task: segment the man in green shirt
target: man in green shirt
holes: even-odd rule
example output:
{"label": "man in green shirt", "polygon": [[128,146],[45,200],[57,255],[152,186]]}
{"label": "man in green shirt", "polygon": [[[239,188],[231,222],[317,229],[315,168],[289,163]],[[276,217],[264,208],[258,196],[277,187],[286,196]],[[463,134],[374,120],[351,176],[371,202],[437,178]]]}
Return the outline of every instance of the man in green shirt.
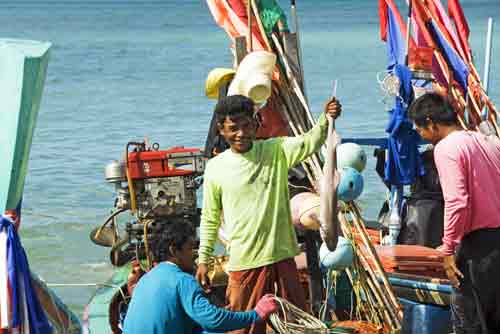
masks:
{"label": "man in green shirt", "polygon": [[[288,186],[288,170],[302,161],[319,149],[326,139],[328,124],[325,113],[335,118],[341,114],[341,104],[334,98],[326,104],[325,110],[314,127],[304,135],[296,137],[278,137],[265,140],[255,140],[258,123],[255,116],[255,107],[253,101],[241,95],[234,95],[220,100],[215,109],[215,113],[220,133],[231,147],[209,161],[204,174],[203,203],[200,231],[199,264],[196,278],[206,290],[209,286],[207,265],[212,254],[223,212],[224,227],[229,239],[229,279],[227,295],[232,311],[241,311],[253,309],[258,299],[267,293],[276,293],[304,310],[305,306],[304,293],[299,281],[294,258],[299,252],[295,231],[291,221]],[[265,325],[253,326],[250,332],[257,334],[265,333]]]}

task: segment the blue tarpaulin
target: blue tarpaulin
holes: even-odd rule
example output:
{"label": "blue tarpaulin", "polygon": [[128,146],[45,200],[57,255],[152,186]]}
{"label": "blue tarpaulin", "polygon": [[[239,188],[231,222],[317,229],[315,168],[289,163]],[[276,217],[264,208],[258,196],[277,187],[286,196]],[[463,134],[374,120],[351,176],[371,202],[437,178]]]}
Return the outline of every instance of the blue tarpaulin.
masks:
{"label": "blue tarpaulin", "polygon": [[[0,215],[0,234],[3,241],[0,245],[3,249],[1,253],[7,256],[0,260],[7,263],[1,267],[7,269],[7,282],[2,282],[7,284],[10,293],[6,296],[2,296],[1,301],[1,306],[6,307],[10,310],[8,319],[2,319],[3,324],[8,323],[8,327],[19,329],[19,333],[43,334],[52,333],[52,329],[49,323],[45,313],[41,306],[32,284],[30,271],[26,254],[23,248],[14,223],[10,216],[4,215]],[[18,206],[17,212],[17,216],[20,217],[20,206]],[[5,278],[5,273],[0,273],[4,275]]]}
{"label": "blue tarpaulin", "polygon": [[399,96],[396,97],[395,108],[390,111],[390,120],[385,130],[389,134],[388,143],[388,156],[385,168],[385,181],[393,185],[408,185],[414,183],[417,176],[425,173],[418,149],[418,144],[421,140],[420,136],[413,128],[412,122],[408,119],[407,112],[408,107],[413,99],[413,92],[411,82],[412,74],[408,67],[398,63],[394,68],[394,73],[399,79],[400,85]]}

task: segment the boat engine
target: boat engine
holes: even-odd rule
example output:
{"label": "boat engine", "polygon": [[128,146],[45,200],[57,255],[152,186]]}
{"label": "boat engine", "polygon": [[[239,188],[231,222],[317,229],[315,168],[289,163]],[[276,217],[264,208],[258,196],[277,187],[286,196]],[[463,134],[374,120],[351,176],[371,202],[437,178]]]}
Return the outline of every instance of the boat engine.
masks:
{"label": "boat engine", "polygon": [[[134,257],[139,260],[147,259],[150,264],[163,260],[162,249],[158,244],[162,232],[167,224],[178,220],[190,222],[195,226],[199,225],[200,211],[197,207],[196,191],[201,183],[199,179],[204,170],[205,162],[202,151],[196,148],[173,147],[166,150],[160,150],[156,143],[149,147],[143,142],[129,142],[126,147],[125,157],[123,161],[114,161],[107,165],[105,171],[105,177],[108,182],[115,185],[115,211],[100,229],[110,223],[113,227],[111,237],[107,237],[112,248],[111,257],[112,264],[120,266],[124,264]],[[114,221],[115,216],[125,211],[129,211],[135,219],[126,224],[126,235],[118,237]],[[103,238],[96,237],[94,232],[94,239],[91,232],[91,237],[96,243]]]}

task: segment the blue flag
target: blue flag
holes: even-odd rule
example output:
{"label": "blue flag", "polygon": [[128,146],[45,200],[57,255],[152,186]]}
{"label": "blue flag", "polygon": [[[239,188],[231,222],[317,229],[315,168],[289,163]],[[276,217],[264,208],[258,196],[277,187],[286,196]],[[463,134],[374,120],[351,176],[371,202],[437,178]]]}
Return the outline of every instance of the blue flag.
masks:
{"label": "blue flag", "polygon": [[[32,284],[30,271],[26,254],[22,245],[13,221],[10,217],[4,215],[0,215],[0,232],[6,236],[6,243],[0,247],[6,247],[6,255],[8,284],[11,292],[9,303],[11,306],[11,319],[9,319],[9,323],[12,328],[29,328],[29,332],[33,334],[48,334],[52,333],[52,329],[37,296]],[[20,217],[20,204],[17,209],[17,216]],[[27,314],[23,311],[26,304]],[[29,323],[25,323],[25,319],[28,319]]]}
{"label": "blue flag", "polygon": [[467,66],[460,57],[454,49],[445,38],[435,23],[432,21],[427,24],[429,30],[441,51],[449,66],[453,73],[454,78],[460,85],[464,93],[468,92],[467,91],[469,70]]}
{"label": "blue flag", "polygon": [[388,69],[392,69],[396,64],[405,64],[406,48],[406,44],[405,39],[397,22],[395,15],[390,7],[387,7],[388,17],[388,28],[387,43],[386,43],[388,55]]}

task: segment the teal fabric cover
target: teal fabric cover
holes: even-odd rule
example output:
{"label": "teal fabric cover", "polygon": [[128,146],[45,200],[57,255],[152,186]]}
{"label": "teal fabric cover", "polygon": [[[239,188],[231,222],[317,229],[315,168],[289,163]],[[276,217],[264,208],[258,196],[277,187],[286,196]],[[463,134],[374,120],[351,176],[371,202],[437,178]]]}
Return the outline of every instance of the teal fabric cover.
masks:
{"label": "teal fabric cover", "polygon": [[28,168],[29,155],[44,85],[51,44],[47,42],[28,41],[24,40],[0,39],[0,158],[2,162],[0,166],[0,214],[9,209],[14,210],[21,199],[26,175]]}

